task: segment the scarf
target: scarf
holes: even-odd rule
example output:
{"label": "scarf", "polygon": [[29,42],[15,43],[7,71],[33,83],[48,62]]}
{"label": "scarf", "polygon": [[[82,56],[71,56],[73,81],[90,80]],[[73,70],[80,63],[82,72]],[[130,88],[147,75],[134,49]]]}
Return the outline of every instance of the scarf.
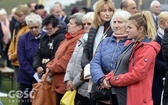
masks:
{"label": "scarf", "polygon": [[72,34],[68,33],[65,35],[66,39],[68,39],[68,40],[72,38]]}
{"label": "scarf", "polygon": [[10,40],[11,36],[11,35],[9,27],[9,22],[7,18],[5,21],[5,23],[1,21],[0,22],[3,34],[4,34],[3,38],[3,42],[6,44],[8,44]]}

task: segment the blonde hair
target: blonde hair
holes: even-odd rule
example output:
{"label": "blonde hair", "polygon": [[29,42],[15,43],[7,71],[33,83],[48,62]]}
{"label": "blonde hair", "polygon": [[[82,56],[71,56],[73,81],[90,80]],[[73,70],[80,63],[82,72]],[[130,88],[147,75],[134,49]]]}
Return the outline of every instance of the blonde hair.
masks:
{"label": "blonde hair", "polygon": [[160,25],[164,25],[167,20],[168,22],[168,12],[166,11],[164,11],[160,13],[158,17],[158,23],[159,27]]}
{"label": "blonde hair", "polygon": [[113,12],[115,11],[114,2],[113,4],[112,0],[98,0],[98,2],[97,2],[95,7],[94,14],[93,26],[96,30],[99,26],[103,25],[103,22],[101,18],[100,17],[100,13],[104,7],[104,6],[106,3]]}
{"label": "blonde hair", "polygon": [[142,11],[141,13],[137,13],[131,16],[128,20],[134,20],[136,27],[139,28],[142,26],[143,26],[144,36],[145,34],[147,38],[154,40],[156,37],[156,31],[155,24],[152,17],[150,12],[148,11]]}
{"label": "blonde hair", "polygon": [[29,10],[27,5],[22,5],[18,6],[15,12],[16,15],[20,17],[20,16],[25,15],[29,15],[30,14],[30,10]]}

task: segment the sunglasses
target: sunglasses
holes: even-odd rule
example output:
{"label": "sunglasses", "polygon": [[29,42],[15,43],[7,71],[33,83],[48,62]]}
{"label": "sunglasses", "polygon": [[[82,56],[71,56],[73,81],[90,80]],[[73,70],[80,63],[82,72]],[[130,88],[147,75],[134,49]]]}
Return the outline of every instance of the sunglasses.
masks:
{"label": "sunglasses", "polygon": [[90,27],[91,23],[83,23],[84,27],[85,25],[89,25]]}
{"label": "sunglasses", "polygon": [[34,29],[35,27],[35,29],[39,28],[39,26],[35,26],[33,27],[29,27],[30,30]]}

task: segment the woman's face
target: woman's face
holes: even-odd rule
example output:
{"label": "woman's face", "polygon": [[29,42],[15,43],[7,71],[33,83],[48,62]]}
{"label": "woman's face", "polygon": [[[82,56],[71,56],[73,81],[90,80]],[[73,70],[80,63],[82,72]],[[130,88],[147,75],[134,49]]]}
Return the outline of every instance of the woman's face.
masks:
{"label": "woman's face", "polygon": [[103,8],[100,12],[100,17],[103,21],[104,23],[111,20],[113,13],[113,12],[106,3],[103,7]]}
{"label": "woman's face", "polygon": [[0,15],[0,19],[1,21],[5,21],[7,19],[7,15],[5,13],[4,15]]}
{"label": "woman's face", "polygon": [[44,26],[44,30],[45,30],[48,36],[50,36],[54,34],[58,29],[58,27],[55,27],[55,28],[51,25],[53,24],[49,24]]}
{"label": "woman's face", "polygon": [[126,31],[128,35],[128,38],[134,39],[135,39],[135,40],[140,38],[138,37],[143,37],[141,36],[140,36],[140,32],[136,26],[134,21],[132,20],[128,20],[127,24],[127,28]]}
{"label": "woman's face", "polygon": [[71,18],[73,19],[70,19],[68,25],[67,23],[68,29],[68,33],[72,34],[76,32],[81,29],[79,24],[78,26],[75,22],[75,19]]}
{"label": "woman's face", "polygon": [[88,19],[87,19],[83,21],[84,29],[86,33],[88,33],[91,27],[91,21]]}
{"label": "woman's face", "polygon": [[160,25],[163,30],[168,27],[168,20],[164,22],[163,25]]}
{"label": "woman's face", "polygon": [[20,23],[24,23],[25,21],[25,17],[27,16],[23,15],[19,15],[21,16],[18,16],[18,20]]}
{"label": "woman's face", "polygon": [[30,23],[29,25],[28,23],[28,26],[30,30],[30,32],[31,32],[33,36],[37,37],[40,33],[41,28],[39,23],[33,23],[35,24]]}
{"label": "woman's face", "polygon": [[117,16],[116,15],[113,19],[113,24],[112,25],[114,34],[117,35],[122,35],[126,33],[126,22],[119,17]]}

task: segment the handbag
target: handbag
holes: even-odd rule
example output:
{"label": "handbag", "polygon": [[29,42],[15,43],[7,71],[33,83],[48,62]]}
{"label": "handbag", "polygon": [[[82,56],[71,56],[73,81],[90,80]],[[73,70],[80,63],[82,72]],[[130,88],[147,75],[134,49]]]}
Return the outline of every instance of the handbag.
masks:
{"label": "handbag", "polygon": [[[111,98],[111,93],[112,95],[111,90],[112,89],[105,89],[107,88],[101,89],[101,90],[96,87],[99,86],[93,83],[91,91],[91,98],[97,101],[106,100],[110,100]],[[108,69],[106,68],[104,68],[102,69],[104,74],[108,74]]]}
{"label": "handbag", "polygon": [[70,91],[70,90],[66,92],[62,98],[60,102],[60,105],[76,105],[74,104],[75,102],[76,90]]}
{"label": "handbag", "polygon": [[100,89],[102,90],[98,89],[96,84],[94,84],[92,85],[91,94],[91,98],[95,100],[95,101],[108,100],[111,98],[111,89]]}
{"label": "handbag", "polygon": [[33,84],[33,88],[30,94],[30,98],[32,102],[32,105],[56,105],[56,96],[54,82],[50,83],[49,84],[46,80],[49,73],[49,70],[47,70],[47,71],[44,75],[44,76],[41,80],[40,82]]}

